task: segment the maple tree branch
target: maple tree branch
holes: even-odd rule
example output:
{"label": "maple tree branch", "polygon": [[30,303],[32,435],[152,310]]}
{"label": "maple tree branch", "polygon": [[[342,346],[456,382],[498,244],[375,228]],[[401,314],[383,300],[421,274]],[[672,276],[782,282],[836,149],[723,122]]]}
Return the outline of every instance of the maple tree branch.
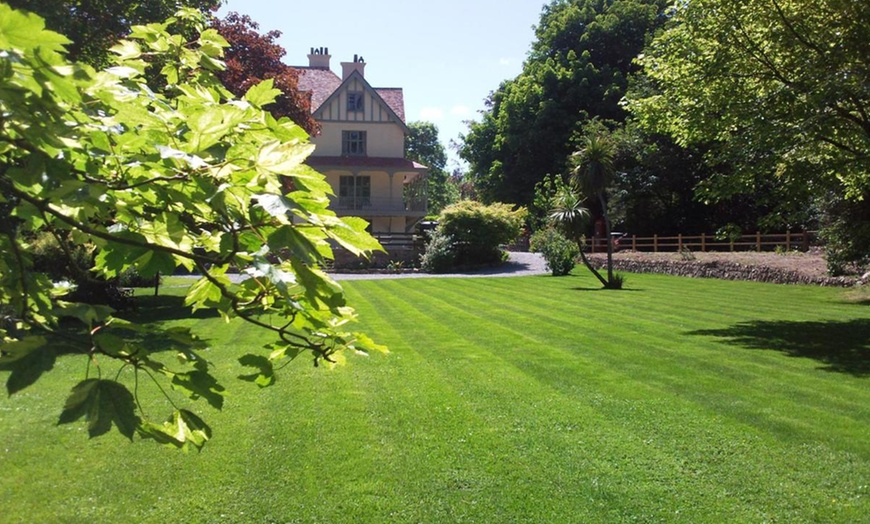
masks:
{"label": "maple tree branch", "polygon": [[51,203],[46,200],[41,200],[18,189],[7,179],[1,179],[0,183],[6,190],[25,201],[31,204],[38,209],[85,233],[110,242],[136,247],[145,248],[178,256],[193,261],[220,265],[224,264],[223,259],[199,255],[171,247],[144,241],[138,241],[116,236],[104,231],[99,230],[76,220],[55,209]]}

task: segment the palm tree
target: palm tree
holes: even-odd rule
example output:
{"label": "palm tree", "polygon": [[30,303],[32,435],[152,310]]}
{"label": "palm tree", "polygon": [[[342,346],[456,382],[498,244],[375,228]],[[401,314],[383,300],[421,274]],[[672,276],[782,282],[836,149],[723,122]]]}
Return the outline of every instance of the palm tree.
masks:
{"label": "palm tree", "polygon": [[583,148],[573,154],[575,167],[572,174],[575,183],[584,193],[597,198],[600,204],[605,225],[605,235],[607,250],[607,280],[603,285],[608,288],[616,287],[613,272],[613,246],[611,240],[611,224],[607,210],[606,191],[612,180],[615,170],[614,163],[615,149],[611,141],[601,134],[590,134],[585,139]]}
{"label": "palm tree", "polygon": [[560,185],[552,199],[552,209],[549,216],[550,221],[561,229],[567,237],[573,239],[578,245],[582,262],[604,286],[608,288],[608,283],[590,263],[584,252],[584,231],[590,216],[589,210],[584,205],[585,199],[575,186],[569,185]]}

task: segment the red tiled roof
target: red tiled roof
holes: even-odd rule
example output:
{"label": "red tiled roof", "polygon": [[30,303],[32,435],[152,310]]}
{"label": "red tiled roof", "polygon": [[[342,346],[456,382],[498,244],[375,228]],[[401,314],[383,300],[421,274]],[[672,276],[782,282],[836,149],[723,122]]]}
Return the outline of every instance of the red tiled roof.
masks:
{"label": "red tiled roof", "polygon": [[352,156],[348,157],[326,157],[310,156],[307,160],[307,164],[313,167],[353,167],[376,168],[419,170],[429,169],[422,164],[403,158],[363,157]]}
{"label": "red tiled roof", "polygon": [[312,113],[322,105],[329,97],[334,92],[339,88],[342,82],[340,78],[331,71],[326,69],[302,67],[294,67],[299,74],[298,89],[303,92],[307,92],[311,93],[311,109]]}
{"label": "red tiled roof", "polygon": [[405,117],[403,93],[402,88],[373,88],[378,94],[396,114],[400,118],[402,122],[405,122]]}

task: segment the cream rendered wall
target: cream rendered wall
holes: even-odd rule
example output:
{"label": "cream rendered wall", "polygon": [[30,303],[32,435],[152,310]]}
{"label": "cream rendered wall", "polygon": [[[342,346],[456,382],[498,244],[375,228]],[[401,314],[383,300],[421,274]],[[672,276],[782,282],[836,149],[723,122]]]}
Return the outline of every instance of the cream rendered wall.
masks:
{"label": "cream rendered wall", "polygon": [[[396,193],[392,192],[390,185],[390,177],[386,172],[380,171],[361,171],[356,174],[363,176],[371,176],[371,194],[372,198],[384,198],[395,197]],[[399,192],[398,195],[400,202],[403,194]]]}
{"label": "cream rendered wall", "polygon": [[[338,93],[317,110],[315,117],[321,125],[321,134],[311,140],[317,147],[314,156],[340,156],[342,152],[342,131],[365,131],[367,135],[366,153],[368,157],[404,158],[404,132],[401,124],[396,120],[395,115],[381,99],[375,96],[373,92],[361,78],[354,78],[346,82]],[[364,98],[362,111],[347,111],[348,92],[362,93]]]}
{"label": "cream rendered wall", "polygon": [[342,131],[366,131],[366,151],[368,157],[399,158],[404,158],[404,133],[401,127],[393,123],[345,122],[321,122],[321,134],[311,139],[316,148],[312,156],[342,156]]}

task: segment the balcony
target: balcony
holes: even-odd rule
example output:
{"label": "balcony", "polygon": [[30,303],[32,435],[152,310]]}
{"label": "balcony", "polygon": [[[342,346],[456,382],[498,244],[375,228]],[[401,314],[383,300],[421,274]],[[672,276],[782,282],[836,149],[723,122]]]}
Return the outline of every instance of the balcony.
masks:
{"label": "balcony", "polygon": [[331,201],[330,207],[340,216],[359,216],[363,217],[370,216],[425,216],[427,207],[425,198],[413,198],[409,199],[371,196],[373,197],[334,197]]}

